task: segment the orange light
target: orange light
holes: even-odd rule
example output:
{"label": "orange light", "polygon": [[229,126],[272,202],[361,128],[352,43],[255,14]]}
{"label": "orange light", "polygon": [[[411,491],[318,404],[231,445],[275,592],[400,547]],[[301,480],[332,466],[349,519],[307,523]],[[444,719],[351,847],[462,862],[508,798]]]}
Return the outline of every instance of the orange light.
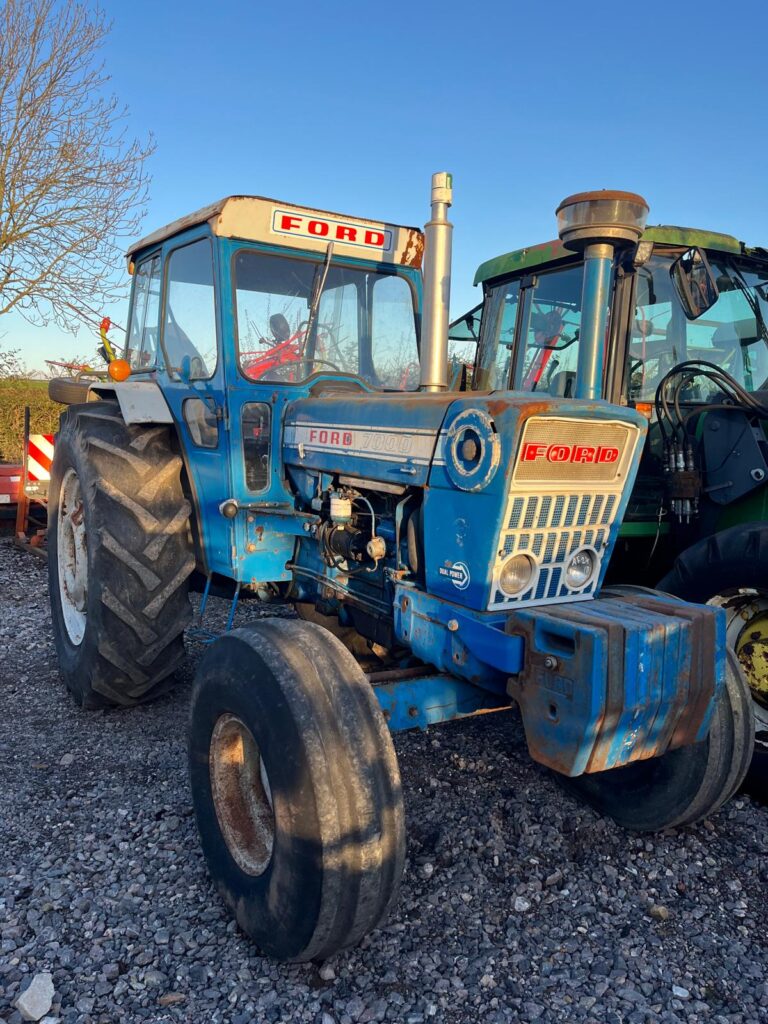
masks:
{"label": "orange light", "polygon": [[637,402],[635,405],[635,409],[649,420],[651,419],[653,411],[653,403]]}
{"label": "orange light", "polygon": [[115,359],[109,363],[108,372],[110,378],[117,382],[125,381],[129,376],[131,372],[130,364],[125,359]]}

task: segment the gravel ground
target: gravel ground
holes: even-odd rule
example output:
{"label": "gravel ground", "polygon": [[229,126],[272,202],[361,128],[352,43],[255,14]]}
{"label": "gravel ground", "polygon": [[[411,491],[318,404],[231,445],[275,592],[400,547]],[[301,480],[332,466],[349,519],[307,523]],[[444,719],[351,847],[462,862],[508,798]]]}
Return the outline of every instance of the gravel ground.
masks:
{"label": "gravel ground", "polygon": [[[768,1021],[768,981],[764,962],[768,839],[765,810],[742,796],[704,825],[649,839],[632,837],[573,801],[527,757],[519,720],[507,713],[397,737],[409,825],[409,854],[400,901],[386,927],[324,965],[280,966],[262,958],[224,913],[205,873],[189,802],[185,742],[189,675],[170,696],[130,712],[84,713],[74,706],[58,680],[50,630],[44,563],[0,543],[0,1019],[12,1024],[22,1019],[11,1005],[36,972],[51,971],[56,992],[51,1015],[63,1022],[307,1022],[329,1024],[375,1021],[422,1022],[629,1022]],[[200,650],[191,644],[192,666]]]}

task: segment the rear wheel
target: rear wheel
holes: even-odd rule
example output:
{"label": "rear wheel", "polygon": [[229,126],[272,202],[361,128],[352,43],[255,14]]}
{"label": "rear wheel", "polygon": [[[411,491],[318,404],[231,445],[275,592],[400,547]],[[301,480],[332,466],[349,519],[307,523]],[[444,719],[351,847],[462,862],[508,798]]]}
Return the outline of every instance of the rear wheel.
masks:
{"label": "rear wheel", "polygon": [[659,588],[687,600],[721,605],[727,612],[727,641],[736,653],[752,693],[756,726],[754,750],[750,772],[750,782],[768,789],[768,584],[768,529],[763,523],[741,525],[724,530],[690,547],[677,558],[672,569],[659,584]]}
{"label": "rear wheel", "polygon": [[88,708],[135,704],[160,692],[184,658],[183,631],[189,619],[188,578],[195,566],[188,524],[191,509],[181,490],[181,458],[171,450],[168,428],[125,425],[116,403],[99,401],[66,409],[56,441],[49,496],[49,580],[53,628],[61,675],[77,701]]}
{"label": "rear wheel", "polygon": [[200,663],[193,692],[190,731],[190,781],[201,843],[211,876],[242,929],[272,958],[299,961],[326,957],[357,942],[382,921],[399,887],[405,848],[404,816],[396,754],[376,697],[353,657],[336,638],[318,625],[294,620],[273,619],[245,625],[215,641]]}
{"label": "rear wheel", "polygon": [[672,750],[659,757],[633,763],[621,768],[561,780],[567,789],[601,813],[611,817],[620,825],[633,831],[652,832],[675,826],[692,824],[714,813],[732,796],[744,779],[749,766],[754,738],[754,721],[750,691],[736,658],[729,649],[725,683],[716,704],[708,736],[701,743]]}

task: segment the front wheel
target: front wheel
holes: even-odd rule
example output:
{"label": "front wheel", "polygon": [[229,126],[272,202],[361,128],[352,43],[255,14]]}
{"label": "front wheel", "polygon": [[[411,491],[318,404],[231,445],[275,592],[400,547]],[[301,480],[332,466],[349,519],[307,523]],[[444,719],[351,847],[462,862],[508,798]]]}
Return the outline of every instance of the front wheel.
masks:
{"label": "front wheel", "polygon": [[230,632],[212,645],[200,664],[193,690],[190,731],[190,781],[201,844],[211,876],[239,924],[264,952],[278,960],[303,961],[326,957],[357,942],[382,921],[399,888],[405,853],[404,814],[396,754],[376,697],[355,660],[335,637],[318,625],[296,620],[273,619],[256,622]]}
{"label": "front wheel", "polygon": [[617,769],[562,779],[564,787],[599,812],[612,818],[620,825],[632,831],[655,832],[671,827],[692,824],[716,812],[733,794],[742,783],[749,767],[754,739],[754,717],[750,691],[736,658],[729,648],[725,681],[715,707],[708,736],[703,742],[670,751],[658,757],[633,763]]}

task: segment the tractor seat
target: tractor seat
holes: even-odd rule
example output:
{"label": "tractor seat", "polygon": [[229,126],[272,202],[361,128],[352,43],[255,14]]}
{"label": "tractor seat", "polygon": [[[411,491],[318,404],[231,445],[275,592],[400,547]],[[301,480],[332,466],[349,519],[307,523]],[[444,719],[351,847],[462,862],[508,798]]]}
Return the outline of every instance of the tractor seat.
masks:
{"label": "tractor seat", "polygon": [[576,378],[576,372],[566,370],[556,372],[552,377],[549,383],[548,392],[551,396],[568,398],[572,396]]}

